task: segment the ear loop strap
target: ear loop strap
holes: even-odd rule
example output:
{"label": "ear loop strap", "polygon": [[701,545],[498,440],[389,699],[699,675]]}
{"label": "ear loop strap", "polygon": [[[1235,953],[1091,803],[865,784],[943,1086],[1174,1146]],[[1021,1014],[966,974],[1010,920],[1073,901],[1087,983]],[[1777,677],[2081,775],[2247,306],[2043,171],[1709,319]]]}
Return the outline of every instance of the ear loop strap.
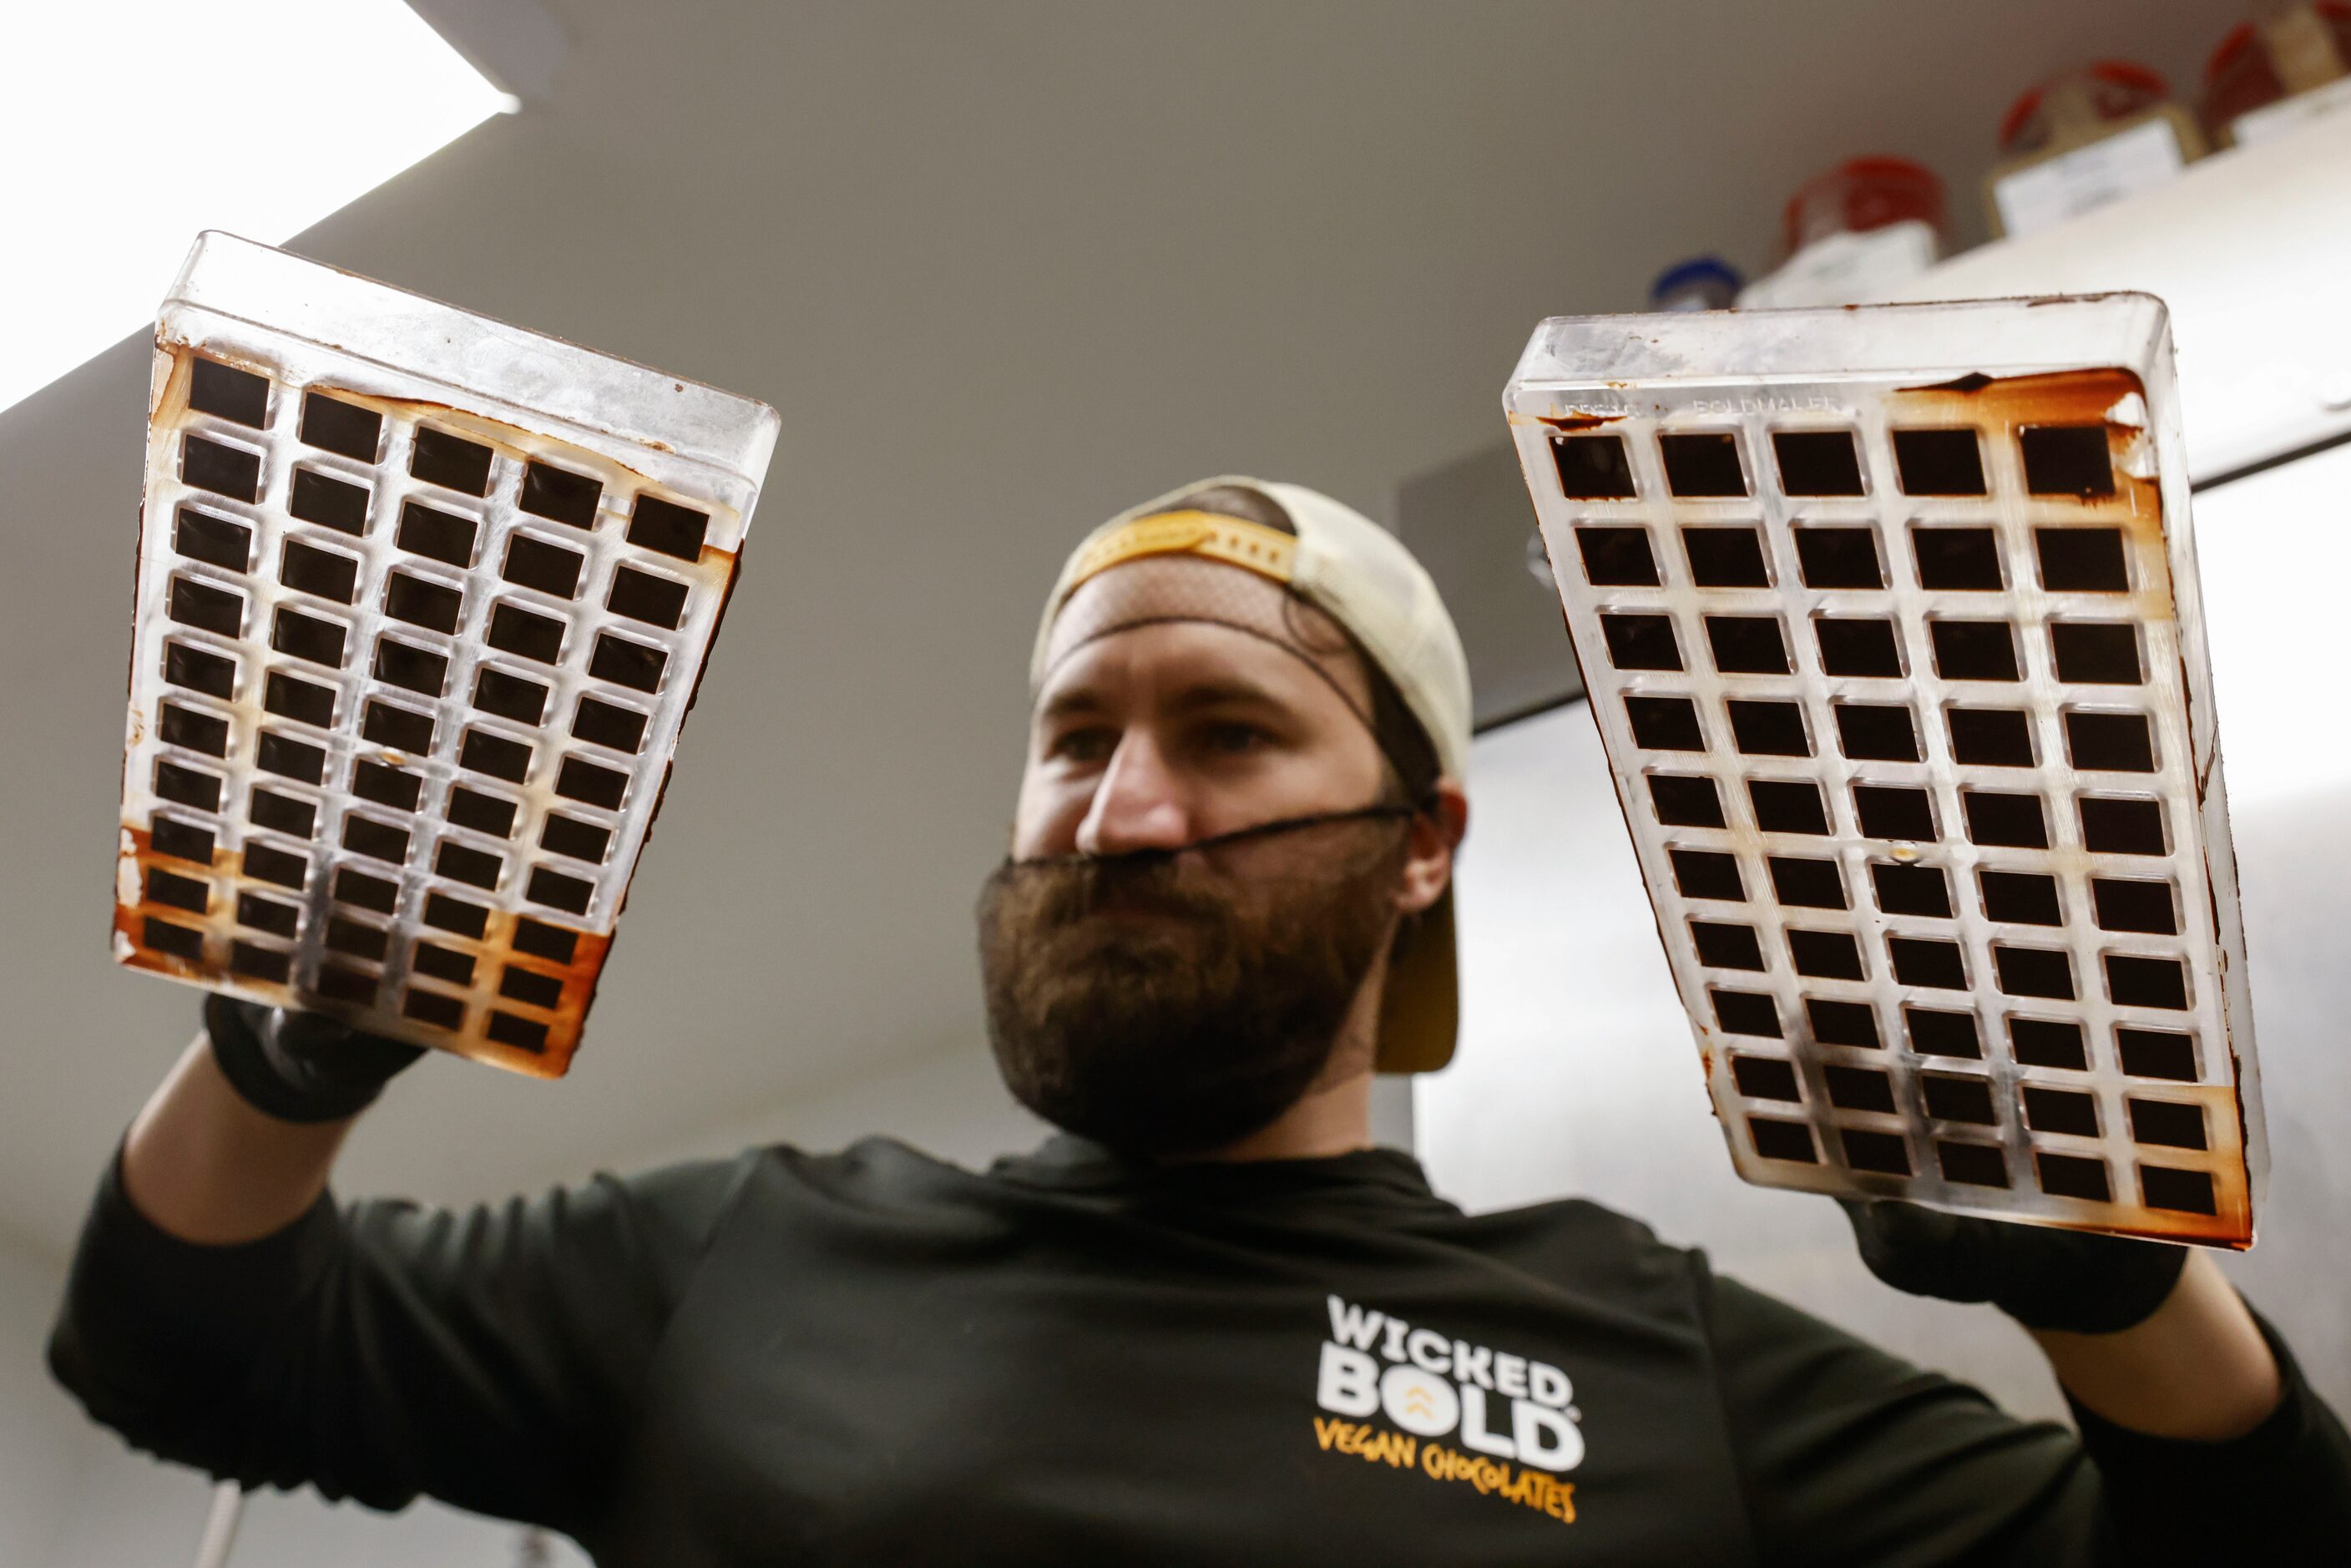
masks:
{"label": "ear loop strap", "polygon": [[1170,847],[1128,851],[1108,855],[1082,852],[1034,857],[1010,862],[1020,867],[1085,864],[1139,864],[1171,862],[1176,856],[1191,852],[1210,850],[1317,827],[1350,821],[1407,819],[1426,809],[1435,797],[1418,805],[1380,804],[1355,809],[1324,811],[1273,821]]}
{"label": "ear loop strap", "polygon": [[[1260,838],[1340,822],[1409,818],[1433,809],[1438,795],[1433,789],[1412,804],[1390,802],[1280,819],[1168,848],[1130,851],[1109,856],[1081,852],[1034,857],[1011,862],[1019,866],[1090,863],[1137,864],[1165,861],[1188,851],[1212,849]],[[1259,640],[1296,658],[1325,683],[1366,729],[1396,779],[1404,777],[1401,765],[1383,742],[1369,716],[1327,669],[1297,647],[1256,627],[1211,616],[1186,614],[1139,617],[1104,627],[1071,646],[1062,655],[1063,661],[1092,643],[1119,632],[1158,624],[1197,623],[1223,626]]]}

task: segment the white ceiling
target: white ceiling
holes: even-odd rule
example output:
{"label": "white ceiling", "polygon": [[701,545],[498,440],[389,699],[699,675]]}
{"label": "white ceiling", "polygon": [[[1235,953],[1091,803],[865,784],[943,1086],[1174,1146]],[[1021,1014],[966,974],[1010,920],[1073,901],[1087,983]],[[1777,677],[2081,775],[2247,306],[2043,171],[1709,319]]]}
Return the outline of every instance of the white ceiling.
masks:
{"label": "white ceiling", "polygon": [[[1251,471],[1320,485],[1382,514],[1399,479],[1499,436],[1498,392],[1531,326],[1542,314],[1637,308],[1658,265],[1703,248],[1767,264],[1782,201],[1801,178],[1855,152],[1902,152],[1941,170],[1970,229],[1994,126],[2013,92],[2052,68],[2098,54],[2134,54],[2186,80],[2241,8],[2236,0],[2147,0],[2125,8],[2035,0],[1521,4],[794,4],[558,0],[571,47],[549,92],[369,195],[295,242],[308,255],[773,402],[785,428],[734,604],[573,1076],[552,1088],[444,1061],[421,1067],[361,1135],[346,1184],[447,1197],[548,1181],[747,1120],[762,1109],[979,1043],[968,909],[1000,846],[1019,758],[1024,655],[1035,605],[1062,552],[1091,523],[1135,499],[1210,472]],[[15,830],[0,911],[0,977],[13,1020],[0,1039],[0,1227],[62,1249],[109,1145],[194,1023],[194,994],[113,968],[106,946],[146,366],[131,340],[0,417],[0,809]],[[68,214],[16,243],[72,244]]]}

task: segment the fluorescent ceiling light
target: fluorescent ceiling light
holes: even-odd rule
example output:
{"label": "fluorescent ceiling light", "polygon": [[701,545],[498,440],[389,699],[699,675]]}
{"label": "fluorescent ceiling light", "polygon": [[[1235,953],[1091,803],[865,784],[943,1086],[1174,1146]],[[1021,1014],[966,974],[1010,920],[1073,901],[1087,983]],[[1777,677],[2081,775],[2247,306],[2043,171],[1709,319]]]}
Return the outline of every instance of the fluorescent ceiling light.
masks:
{"label": "fluorescent ceiling light", "polygon": [[474,69],[401,0],[78,0],[16,10],[0,77],[0,146],[13,150],[0,190],[21,225],[0,255],[0,298],[10,319],[0,360],[0,410],[16,402],[151,319],[195,234],[214,227],[275,245],[287,239],[496,114],[519,107]]}

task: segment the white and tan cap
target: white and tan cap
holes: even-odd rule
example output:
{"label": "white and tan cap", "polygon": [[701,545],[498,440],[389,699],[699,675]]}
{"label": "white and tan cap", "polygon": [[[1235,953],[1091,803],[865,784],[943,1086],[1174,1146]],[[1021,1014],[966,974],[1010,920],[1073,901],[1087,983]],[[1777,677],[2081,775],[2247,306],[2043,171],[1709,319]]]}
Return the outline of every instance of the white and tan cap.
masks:
{"label": "white and tan cap", "polygon": [[[1432,742],[1441,774],[1458,783],[1466,779],[1471,721],[1471,694],[1466,657],[1455,625],[1427,572],[1395,538],[1351,507],[1302,486],[1222,476],[1197,482],[1122,513],[1093,530],[1070,556],[1044,608],[1029,672],[1032,697],[1048,674],[1057,618],[1072,595],[1089,580],[1120,564],[1145,557],[1180,555],[1224,564],[1270,580],[1322,611],[1347,631],[1386,675]],[[1458,1027],[1458,990],[1453,893],[1450,887],[1412,928],[1393,956],[1377,1052],[1380,1071],[1432,1071],[1451,1059]],[[1191,505],[1188,499],[1226,486],[1257,492],[1280,505],[1295,533]]]}

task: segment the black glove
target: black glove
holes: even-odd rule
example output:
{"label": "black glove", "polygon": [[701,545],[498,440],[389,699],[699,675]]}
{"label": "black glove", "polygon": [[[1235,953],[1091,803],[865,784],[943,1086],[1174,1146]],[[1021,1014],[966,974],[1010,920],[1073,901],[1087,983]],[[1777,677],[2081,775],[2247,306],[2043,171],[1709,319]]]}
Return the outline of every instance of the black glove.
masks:
{"label": "black glove", "polygon": [[1881,1281],[1908,1293],[1966,1302],[1990,1301],[2028,1328],[2085,1333],[2110,1333],[2132,1327],[2151,1315],[2169,1295],[2187,1260],[2181,1246],[1954,1215],[1899,1201],[1841,1199],[1865,1262]]}
{"label": "black glove", "polygon": [[364,1032],[321,1015],[289,1011],[215,993],[204,1003],[204,1020],[216,1065],[240,1096],[264,1113],[288,1123],[316,1123],[338,1120],[355,1114],[375,1100],[386,1082],[423,1055],[423,1049]]}

